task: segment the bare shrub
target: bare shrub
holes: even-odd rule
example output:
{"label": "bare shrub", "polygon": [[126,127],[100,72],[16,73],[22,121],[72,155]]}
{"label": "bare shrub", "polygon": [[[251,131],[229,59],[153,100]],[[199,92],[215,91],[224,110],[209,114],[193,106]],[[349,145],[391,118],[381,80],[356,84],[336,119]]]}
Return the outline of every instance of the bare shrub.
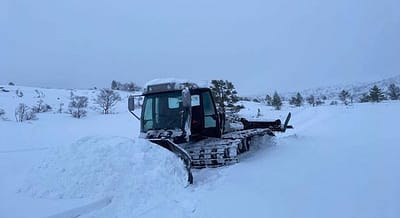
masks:
{"label": "bare shrub", "polygon": [[23,97],[24,93],[23,95],[23,92],[18,89],[16,91],[16,95],[19,97]]}
{"label": "bare shrub", "polygon": [[58,113],[62,113],[63,111],[63,109],[64,103],[60,103],[59,106],[58,110],[57,111]]}
{"label": "bare shrub", "polygon": [[44,103],[45,102],[41,99],[37,101],[37,105],[32,108],[32,110],[36,113],[42,113],[50,111],[53,108],[49,105]]}
{"label": "bare shrub", "polygon": [[41,98],[45,97],[45,94],[43,92],[36,89],[34,90],[37,95],[37,98]]}
{"label": "bare shrub", "polygon": [[334,100],[330,102],[330,105],[338,105],[338,102]]}
{"label": "bare shrub", "polygon": [[351,101],[349,103],[349,99],[351,99],[351,95],[348,91],[344,90],[342,90],[339,94],[339,99],[346,105],[348,105]]}
{"label": "bare shrub", "polygon": [[78,96],[74,95],[71,97],[71,101],[69,104],[69,111],[71,115],[75,118],[78,118],[85,117],[87,113],[86,109],[88,105],[88,98],[85,96]]}
{"label": "bare shrub", "polygon": [[36,114],[35,112],[26,105],[22,103],[20,103],[18,107],[15,110],[15,117],[17,122],[22,122],[28,120],[32,120],[37,119]]}
{"label": "bare shrub", "polygon": [[99,105],[101,107],[103,114],[107,114],[111,113],[112,109],[117,103],[117,102],[121,100],[121,99],[120,95],[116,92],[110,89],[101,89],[100,93],[98,94],[96,100],[95,98],[95,103]]}
{"label": "bare shrub", "polygon": [[2,117],[6,114],[5,113],[4,109],[1,109],[0,107],[0,119],[5,119]]}

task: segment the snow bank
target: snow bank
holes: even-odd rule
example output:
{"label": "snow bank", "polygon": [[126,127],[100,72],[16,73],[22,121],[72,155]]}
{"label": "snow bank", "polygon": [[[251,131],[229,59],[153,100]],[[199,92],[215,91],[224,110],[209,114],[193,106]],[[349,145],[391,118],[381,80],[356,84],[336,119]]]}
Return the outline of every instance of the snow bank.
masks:
{"label": "snow bank", "polygon": [[64,146],[50,151],[49,158],[45,160],[30,173],[21,191],[38,198],[62,199],[67,198],[79,198],[100,199],[106,197],[112,197],[112,204],[95,213],[101,213],[100,217],[107,217],[107,214],[114,217],[130,217],[139,212],[137,208],[147,208],[166,200],[169,194],[182,190],[187,184],[187,173],[181,160],[172,153],[145,140],[139,139],[135,140],[121,137],[86,137],[69,146]]}

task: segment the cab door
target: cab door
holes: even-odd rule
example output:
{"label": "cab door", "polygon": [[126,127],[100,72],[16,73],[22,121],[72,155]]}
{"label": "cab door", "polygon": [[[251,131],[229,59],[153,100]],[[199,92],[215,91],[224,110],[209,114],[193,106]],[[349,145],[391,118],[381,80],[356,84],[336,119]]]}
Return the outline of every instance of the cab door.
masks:
{"label": "cab door", "polygon": [[203,136],[216,137],[221,137],[221,133],[219,125],[219,121],[217,112],[213,98],[210,90],[206,90],[202,92],[201,93],[201,103],[202,107],[204,128],[202,132]]}

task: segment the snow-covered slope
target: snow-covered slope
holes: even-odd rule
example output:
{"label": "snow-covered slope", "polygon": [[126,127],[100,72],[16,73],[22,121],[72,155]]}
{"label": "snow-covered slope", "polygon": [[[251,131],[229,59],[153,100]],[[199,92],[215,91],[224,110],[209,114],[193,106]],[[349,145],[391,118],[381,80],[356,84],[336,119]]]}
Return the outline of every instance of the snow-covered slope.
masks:
{"label": "snow-covered slope", "polygon": [[[395,84],[400,87],[400,75],[397,76],[393,77],[374,82],[343,85],[339,85],[324,87],[314,88],[303,90],[298,91],[305,97],[312,95],[317,96],[315,97],[325,96],[329,99],[338,99],[338,95],[342,90],[346,90],[350,92],[355,100],[358,100],[364,93],[368,93],[371,88],[376,85],[386,92],[387,88],[390,84]],[[286,98],[286,99],[290,99],[291,97],[296,95],[297,92],[289,92],[280,94]]]}
{"label": "snow-covered slope", "polygon": [[[18,86],[0,85],[0,108],[4,109],[6,113],[6,118],[14,120],[14,114],[15,110],[20,103],[25,103],[28,107],[32,107],[37,105],[39,100],[42,100],[44,104],[49,104],[52,108],[52,113],[57,113],[61,106],[61,111],[64,113],[68,112],[68,107],[70,100],[71,92],[75,95],[88,97],[89,101],[88,108],[88,113],[97,113],[100,111],[97,105],[95,105],[94,100],[100,91],[96,89],[86,90],[62,89],[36,88],[34,87]],[[121,112],[126,111],[126,100],[130,93],[121,91],[116,91],[121,95],[122,101],[117,106],[114,112]],[[19,98],[16,92],[22,93]]]}
{"label": "snow-covered slope", "polygon": [[[246,108],[240,113],[248,118],[257,118],[258,108],[263,119],[283,118],[291,110],[294,129],[278,135],[274,139],[261,141],[258,145],[253,144],[252,150],[242,156],[239,164],[217,168],[194,170],[194,184],[186,187],[186,178],[179,159],[162,149],[137,138],[140,123],[127,112],[126,99],[117,106],[115,114],[103,115],[94,110],[85,119],[74,119],[69,114],[45,113],[39,115],[39,119],[31,122],[17,123],[11,118],[7,121],[0,121],[0,217],[77,217],[168,217],[304,217],[361,218],[378,217],[395,218],[400,217],[400,174],[398,168],[400,164],[400,135],[396,133],[399,120],[400,102],[390,101],[377,104],[369,103],[347,106],[293,107],[284,106],[282,111],[276,111],[269,107],[252,102],[243,102]],[[0,107],[7,107],[11,104],[18,104],[13,98],[0,94]],[[46,96],[70,95],[68,91],[54,91],[46,90]],[[45,103],[57,105],[57,98],[48,98]],[[26,88],[24,96],[30,95]]]}

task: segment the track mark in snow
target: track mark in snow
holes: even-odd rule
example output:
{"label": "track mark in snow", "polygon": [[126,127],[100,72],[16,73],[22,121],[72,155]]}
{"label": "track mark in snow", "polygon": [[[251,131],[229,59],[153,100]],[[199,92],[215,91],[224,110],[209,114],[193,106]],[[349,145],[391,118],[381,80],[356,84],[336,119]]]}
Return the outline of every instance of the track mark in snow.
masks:
{"label": "track mark in snow", "polygon": [[0,150],[0,154],[3,153],[15,153],[22,152],[37,151],[47,150],[49,148],[47,147],[39,147],[37,148],[26,148],[22,149],[6,150]]}
{"label": "track mark in snow", "polygon": [[110,204],[112,202],[112,198],[111,197],[107,197],[92,203],[79,207],[68,210],[61,213],[50,216],[47,218],[75,218],[83,215],[103,208]]}

